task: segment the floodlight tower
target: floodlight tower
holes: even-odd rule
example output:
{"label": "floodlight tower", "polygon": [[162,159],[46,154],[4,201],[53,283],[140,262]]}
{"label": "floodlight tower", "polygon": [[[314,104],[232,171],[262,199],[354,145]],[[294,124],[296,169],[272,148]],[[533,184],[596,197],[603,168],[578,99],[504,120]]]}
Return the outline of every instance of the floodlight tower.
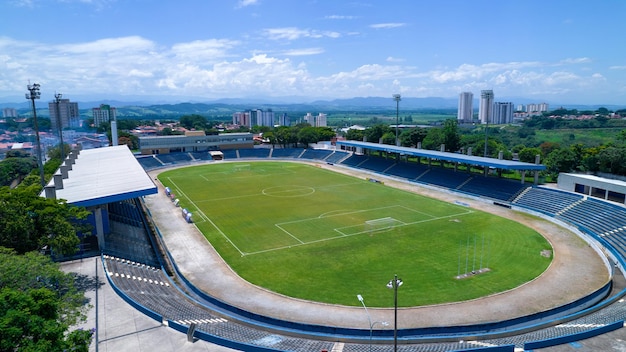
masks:
{"label": "floodlight tower", "polygon": [[386,286],[390,289],[394,289],[394,352],[397,352],[397,305],[398,307],[397,300],[397,295],[398,287],[402,285],[403,281],[396,275],[394,275],[394,279],[390,280]]}
{"label": "floodlight tower", "polygon": [[36,83],[32,84],[28,84],[27,87],[29,93],[26,93],[26,99],[31,100],[32,109],[33,115],[33,123],[36,135],[36,139],[37,157],[38,165],[40,176],[40,180],[42,188],[45,187],[45,179],[44,175],[42,154],[41,147],[39,131],[37,118],[36,111],[35,99],[39,99],[41,94],[40,91],[40,85]]}
{"label": "floodlight tower", "polygon": [[60,114],[60,101],[62,97],[62,93],[55,93],[54,98],[55,96],[56,112],[56,116],[57,124],[59,132],[60,144],[60,156],[61,162],[63,162],[65,158],[65,154],[63,138],[62,130],[63,130]]}
{"label": "floodlight tower", "polygon": [[395,140],[395,145],[398,146],[399,146],[398,130],[399,128],[399,103],[401,100],[401,95],[399,94],[393,94],[393,99],[396,103],[396,121]]}

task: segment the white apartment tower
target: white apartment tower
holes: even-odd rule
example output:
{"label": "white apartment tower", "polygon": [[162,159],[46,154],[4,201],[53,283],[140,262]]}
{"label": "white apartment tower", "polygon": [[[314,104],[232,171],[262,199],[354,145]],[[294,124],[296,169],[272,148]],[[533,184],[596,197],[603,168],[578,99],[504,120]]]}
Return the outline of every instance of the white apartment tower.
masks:
{"label": "white apartment tower", "polygon": [[[62,129],[69,128],[73,128],[80,127],[80,115],[77,102],[72,102],[68,99],[59,99],[59,102],[54,101],[49,103],[49,107],[51,124],[51,129],[56,132],[59,128],[58,123],[59,121]],[[57,112],[57,106],[58,108],[58,115]]]}
{"label": "white apartment tower", "polygon": [[316,116],[312,115],[311,113],[307,113],[304,117],[304,121],[314,127],[326,127],[327,125],[327,114],[321,113],[320,113]]}
{"label": "white apartment tower", "polygon": [[493,119],[491,120],[493,124],[508,124],[513,122],[514,107],[512,102],[495,102],[493,105]]}
{"label": "white apartment tower", "polygon": [[116,108],[106,104],[101,104],[100,107],[92,109],[93,120],[94,126],[98,127],[103,123],[104,123],[116,120]]}
{"label": "white apartment tower", "polygon": [[463,92],[459,94],[458,111],[457,119],[459,123],[471,123],[473,119],[473,93],[469,92]]}
{"label": "white apartment tower", "polygon": [[492,90],[481,90],[481,98],[479,108],[479,117],[481,124],[485,124],[493,121],[493,112],[494,98],[494,94]]}
{"label": "white apartment tower", "polygon": [[4,108],[3,111],[2,117],[5,118],[14,118],[18,117],[17,112],[15,108]]}

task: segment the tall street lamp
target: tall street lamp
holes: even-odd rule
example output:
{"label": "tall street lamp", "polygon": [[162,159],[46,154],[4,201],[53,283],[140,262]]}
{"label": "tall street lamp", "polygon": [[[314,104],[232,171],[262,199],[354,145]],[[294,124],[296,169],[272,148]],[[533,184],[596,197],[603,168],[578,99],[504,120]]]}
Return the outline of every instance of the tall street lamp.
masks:
{"label": "tall street lamp", "polygon": [[65,154],[63,138],[62,131],[63,130],[62,121],[60,114],[60,101],[62,97],[62,93],[55,93],[54,98],[55,96],[56,112],[56,116],[57,126],[59,131],[60,145],[60,158],[61,162],[63,162],[65,158]]}
{"label": "tall street lamp", "polygon": [[396,103],[396,125],[395,138],[396,146],[399,146],[398,130],[399,128],[399,103],[401,100],[401,95],[399,94],[393,94],[393,99]]}
{"label": "tall street lamp", "polygon": [[[370,329],[369,342],[369,351],[371,351],[372,347],[371,348],[373,331],[373,326],[379,322],[372,322],[371,317],[365,304],[362,295],[358,294],[356,298],[360,301],[364,308],[367,315]],[[383,326],[387,326],[388,324],[389,323],[382,321],[384,322],[380,322]]]}
{"label": "tall street lamp", "polygon": [[36,135],[36,144],[38,165],[40,176],[40,180],[42,188],[45,187],[45,179],[44,175],[42,154],[41,147],[38,123],[36,112],[35,99],[39,99],[41,94],[40,91],[40,85],[36,83],[34,84],[28,84],[27,87],[29,93],[26,93],[26,99],[31,100],[32,106],[33,118],[33,122]]}
{"label": "tall street lamp", "polygon": [[394,291],[394,352],[397,352],[397,299],[397,295],[398,287],[402,285],[404,281],[400,280],[397,275],[398,274],[394,275],[394,279],[390,280],[388,284],[386,285],[388,289],[393,289]]}

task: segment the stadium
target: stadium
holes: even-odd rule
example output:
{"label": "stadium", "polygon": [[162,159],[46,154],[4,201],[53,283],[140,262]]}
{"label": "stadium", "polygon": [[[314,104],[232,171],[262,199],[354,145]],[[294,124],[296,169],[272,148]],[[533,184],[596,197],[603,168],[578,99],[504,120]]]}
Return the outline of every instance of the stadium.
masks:
{"label": "stadium", "polygon": [[[86,206],[93,212],[92,220],[97,230],[98,248],[83,247],[83,252],[100,251],[109,283],[123,299],[147,316],[189,336],[239,350],[262,351],[388,351],[397,342],[401,351],[456,351],[474,349],[493,351],[531,350],[565,343],[603,334],[621,328],[626,311],[620,300],[624,293],[623,275],[625,246],[626,214],[623,207],[584,195],[509,181],[498,177],[441,167],[444,163],[467,164],[498,170],[538,171],[542,166],[507,161],[362,143],[357,143],[342,150],[288,149],[240,149],[224,151],[224,161],[213,162],[209,153],[176,153],[136,158],[123,146],[75,152],[46,188],[45,196],[67,199],[68,203]],[[485,211],[522,223],[544,235],[551,245],[554,254],[547,270],[531,281],[503,292],[460,302],[413,307],[369,308],[354,295],[355,304],[334,305],[281,295],[243,280],[233,272],[199,230],[205,218],[194,207],[184,218],[174,202],[180,198],[180,206],[192,206],[181,193],[178,199],[171,194],[185,191],[160,179],[158,174],[177,167],[230,165],[233,172],[243,173],[257,161],[276,161],[312,165],[327,172],[343,174],[385,187],[404,189],[466,209]],[[392,231],[409,224],[401,211],[394,209],[393,213],[368,216],[359,226],[341,223],[332,229],[343,228],[343,235]],[[474,273],[476,260],[483,252],[474,240],[458,244],[453,265],[457,273]],[[406,156],[428,158],[428,165],[409,162]],[[398,330],[394,331],[394,324],[372,326],[372,322],[392,322],[397,313]],[[369,155],[370,150],[385,152],[387,157]],[[292,189],[288,192],[310,192]]]}

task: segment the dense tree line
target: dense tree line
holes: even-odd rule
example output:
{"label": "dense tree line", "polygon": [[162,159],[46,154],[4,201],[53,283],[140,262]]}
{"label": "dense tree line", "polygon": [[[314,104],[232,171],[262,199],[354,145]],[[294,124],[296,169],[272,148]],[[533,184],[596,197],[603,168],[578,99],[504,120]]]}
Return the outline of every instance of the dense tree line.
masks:
{"label": "dense tree line", "polygon": [[87,352],[92,339],[93,331],[77,329],[71,330],[72,326],[86,320],[84,291],[78,290],[75,284],[77,276],[64,273],[47,256],[34,252],[18,254],[12,249],[0,247],[0,351],[43,351],[62,352],[66,351]]}

